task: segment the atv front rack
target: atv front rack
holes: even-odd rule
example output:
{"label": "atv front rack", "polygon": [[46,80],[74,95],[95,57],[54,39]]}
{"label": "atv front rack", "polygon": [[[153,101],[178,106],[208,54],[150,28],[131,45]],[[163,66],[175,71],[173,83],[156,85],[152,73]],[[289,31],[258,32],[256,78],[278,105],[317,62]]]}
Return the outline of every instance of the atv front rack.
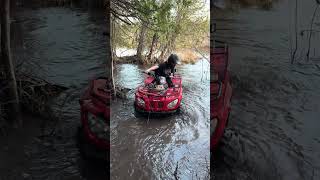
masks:
{"label": "atv front rack", "polygon": [[223,78],[226,76],[229,63],[228,57],[229,55],[229,51],[228,47],[224,42],[220,41],[214,41],[217,42],[218,46],[213,46],[215,47],[211,49],[211,57],[212,55],[211,63],[211,67],[210,69],[217,72],[219,79]]}

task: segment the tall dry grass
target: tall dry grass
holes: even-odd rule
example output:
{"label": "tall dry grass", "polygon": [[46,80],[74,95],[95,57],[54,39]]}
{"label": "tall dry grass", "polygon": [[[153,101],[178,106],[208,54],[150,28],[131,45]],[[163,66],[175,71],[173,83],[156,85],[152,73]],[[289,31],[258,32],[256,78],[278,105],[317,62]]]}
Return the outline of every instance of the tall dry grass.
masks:
{"label": "tall dry grass", "polygon": [[197,52],[191,49],[180,49],[175,52],[179,57],[182,63],[187,64],[195,64],[201,57]]}

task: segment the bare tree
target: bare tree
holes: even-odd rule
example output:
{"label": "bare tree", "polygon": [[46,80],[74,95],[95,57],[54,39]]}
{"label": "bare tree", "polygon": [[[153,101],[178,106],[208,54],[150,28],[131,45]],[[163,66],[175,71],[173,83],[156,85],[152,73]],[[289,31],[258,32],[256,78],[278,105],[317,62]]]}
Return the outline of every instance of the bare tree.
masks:
{"label": "bare tree", "polygon": [[17,88],[16,78],[15,75],[14,66],[12,60],[10,48],[10,0],[2,0],[1,3],[1,57],[1,65],[2,63],[5,78],[8,82],[8,86],[7,90],[9,103],[8,104],[8,115],[9,119],[14,121],[13,122],[17,125],[21,125],[22,122],[20,116],[20,106]]}
{"label": "bare tree", "polygon": [[113,64],[112,49],[111,38],[112,40],[111,34],[113,34],[109,31],[111,31],[111,14],[110,1],[107,1],[106,4],[106,10],[107,28],[107,61],[106,65],[107,77],[108,82],[110,82],[109,86],[110,85],[114,93],[114,96],[116,96],[115,83],[114,84],[113,69],[114,69]]}
{"label": "bare tree", "polygon": [[152,42],[149,53],[147,57],[148,61],[151,62],[149,61],[154,60],[155,52],[156,47],[158,42],[158,34],[156,33],[154,33],[153,37]]}
{"label": "bare tree", "polygon": [[143,54],[142,56],[145,46],[145,39],[147,31],[147,22],[144,21],[142,24],[139,37],[137,52],[137,56],[141,62],[142,62],[144,58],[143,59]]}

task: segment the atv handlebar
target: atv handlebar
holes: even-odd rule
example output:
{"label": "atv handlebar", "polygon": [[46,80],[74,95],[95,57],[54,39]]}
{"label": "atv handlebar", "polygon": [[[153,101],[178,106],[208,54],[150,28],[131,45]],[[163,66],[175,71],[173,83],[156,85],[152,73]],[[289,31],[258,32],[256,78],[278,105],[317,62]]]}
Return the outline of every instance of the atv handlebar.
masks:
{"label": "atv handlebar", "polygon": [[153,76],[153,74],[149,72],[142,71],[142,73],[152,76]]}

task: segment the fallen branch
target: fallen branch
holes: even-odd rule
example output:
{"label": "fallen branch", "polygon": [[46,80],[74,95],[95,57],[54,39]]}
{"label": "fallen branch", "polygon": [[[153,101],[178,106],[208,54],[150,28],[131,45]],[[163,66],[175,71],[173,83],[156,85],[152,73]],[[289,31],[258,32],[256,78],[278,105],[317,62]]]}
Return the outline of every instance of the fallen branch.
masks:
{"label": "fallen branch", "polygon": [[297,30],[298,32],[297,28],[298,30],[298,0],[296,0],[295,3],[295,48],[291,58],[291,64],[293,64],[295,60],[295,56],[297,52],[298,46],[298,35]]}
{"label": "fallen branch", "polygon": [[318,9],[320,5],[320,4],[318,4],[315,9],[313,15],[311,22],[311,24],[308,42],[308,49],[306,57],[307,55],[307,61],[309,61],[310,49],[311,44],[311,40],[313,28],[314,20]]}
{"label": "fallen branch", "polygon": [[[20,74],[17,74],[16,82],[17,80],[18,93],[21,100],[21,104],[24,110],[25,110],[32,113],[40,115],[47,115],[48,113],[46,107],[47,109],[46,103],[53,97],[58,95],[63,91],[67,89],[67,88],[62,86],[51,83],[48,82],[42,79],[38,78],[31,77],[31,75],[19,73]],[[5,88],[6,87],[7,81],[4,79],[0,79],[3,83]],[[1,96],[5,96],[5,94],[1,94]],[[2,88],[2,90],[7,90],[4,88]]]}
{"label": "fallen branch", "polygon": [[174,172],[174,174],[175,180],[179,180],[178,173],[178,161],[176,167],[176,168]]}

